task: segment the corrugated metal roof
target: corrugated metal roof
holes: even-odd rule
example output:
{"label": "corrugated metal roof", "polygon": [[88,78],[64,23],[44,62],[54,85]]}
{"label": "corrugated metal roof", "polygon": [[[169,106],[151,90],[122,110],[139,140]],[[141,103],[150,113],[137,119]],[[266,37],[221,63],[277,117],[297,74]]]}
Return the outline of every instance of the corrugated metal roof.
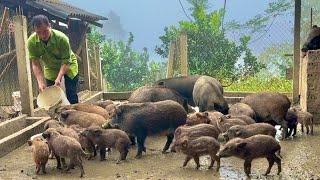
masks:
{"label": "corrugated metal roof", "polygon": [[95,22],[101,20],[107,20],[107,18],[102,16],[97,15],[86,11],[82,9],[75,7],[64,2],[59,1],[59,2],[51,0],[26,0],[26,4],[35,8],[46,11],[51,14],[59,17],[64,19],[71,18],[77,18],[86,21],[91,22]]}

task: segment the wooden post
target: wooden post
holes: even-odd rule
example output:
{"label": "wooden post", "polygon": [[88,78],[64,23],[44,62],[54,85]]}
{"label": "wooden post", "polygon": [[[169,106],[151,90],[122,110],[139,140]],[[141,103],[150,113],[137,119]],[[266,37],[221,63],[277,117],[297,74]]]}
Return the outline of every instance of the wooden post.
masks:
{"label": "wooden post", "polygon": [[99,45],[96,45],[95,48],[95,59],[97,71],[97,90],[100,91],[104,91],[104,87],[102,71],[101,64],[100,53],[100,49]]}
{"label": "wooden post", "polygon": [[85,89],[89,90],[90,91],[91,91],[91,87],[90,72],[90,64],[88,52],[88,43],[86,38],[85,37],[85,42],[83,44],[81,53],[81,57],[83,62],[84,74],[84,83]]}
{"label": "wooden post", "polygon": [[27,114],[30,116],[33,116],[33,96],[32,89],[31,70],[30,66],[29,53],[27,50],[27,26],[26,17],[21,15],[14,17],[14,31],[16,48],[17,58],[18,74],[20,91],[21,97],[22,113]]}
{"label": "wooden post", "polygon": [[170,78],[173,77],[173,72],[174,72],[173,68],[174,54],[176,48],[176,44],[175,42],[171,42],[169,52],[168,58],[167,71],[166,78]]}
{"label": "wooden post", "polygon": [[299,83],[300,57],[300,40],[301,22],[301,0],[295,0],[295,12],[294,31],[294,54],[293,73],[293,103],[291,104],[295,104],[299,103]]}
{"label": "wooden post", "polygon": [[188,74],[188,67],[187,50],[187,35],[184,33],[183,32],[180,36],[180,63],[181,75],[183,76],[187,76]]}

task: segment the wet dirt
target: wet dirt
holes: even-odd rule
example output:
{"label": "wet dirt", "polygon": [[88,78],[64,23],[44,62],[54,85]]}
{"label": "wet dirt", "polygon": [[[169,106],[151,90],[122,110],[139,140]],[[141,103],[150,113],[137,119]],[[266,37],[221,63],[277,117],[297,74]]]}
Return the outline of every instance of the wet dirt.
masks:
{"label": "wet dirt", "polygon": [[[302,135],[300,131],[297,137],[289,139],[285,141],[281,141],[282,171],[281,175],[276,175],[277,166],[274,165],[271,172],[267,177],[263,175],[267,169],[268,163],[266,159],[258,159],[253,161],[251,178],[247,178],[243,170],[243,160],[235,158],[227,158],[221,160],[221,169],[216,173],[216,163],[212,169],[207,169],[210,161],[209,157],[205,156],[200,159],[201,166],[199,170],[195,170],[196,164],[191,160],[185,168],[181,168],[185,155],[177,153],[172,153],[162,154],[161,151],[166,141],[166,137],[148,137],[146,142],[147,154],[144,153],[142,159],[135,159],[136,147],[131,148],[126,161],[119,164],[115,164],[120,154],[113,150],[109,155],[106,161],[99,161],[99,156],[92,160],[84,160],[85,176],[83,179],[154,179],[158,180],[163,179],[320,179],[320,127],[315,127],[315,136]],[[30,147],[26,145],[19,148],[2,158],[0,158],[0,179],[79,179],[80,172],[78,168],[72,169],[69,174],[56,169],[56,160],[50,159],[47,165],[47,174],[43,175],[36,175]]]}

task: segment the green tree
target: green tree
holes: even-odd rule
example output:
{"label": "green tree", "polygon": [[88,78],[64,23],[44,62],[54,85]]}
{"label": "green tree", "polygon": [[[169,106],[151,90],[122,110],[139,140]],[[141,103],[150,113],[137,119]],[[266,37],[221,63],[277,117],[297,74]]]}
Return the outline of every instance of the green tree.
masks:
{"label": "green tree", "polygon": [[[220,78],[233,77],[239,73],[236,63],[241,56],[244,55],[245,61],[247,66],[253,66],[247,70],[254,71],[259,71],[259,68],[255,68],[256,65],[259,65],[247,46],[248,40],[249,37],[242,37],[237,45],[237,43],[226,38],[224,31],[221,30],[221,21],[224,13],[223,10],[219,10],[211,12],[207,12],[208,2],[207,0],[190,0],[189,2],[192,6],[192,16],[195,21],[180,21],[178,26],[164,27],[165,34],[159,37],[163,44],[156,47],[156,52],[163,57],[167,58],[170,44],[172,41],[176,40],[181,32],[186,32],[188,37],[188,61],[190,74],[202,74]],[[256,72],[250,72],[251,74]]]}

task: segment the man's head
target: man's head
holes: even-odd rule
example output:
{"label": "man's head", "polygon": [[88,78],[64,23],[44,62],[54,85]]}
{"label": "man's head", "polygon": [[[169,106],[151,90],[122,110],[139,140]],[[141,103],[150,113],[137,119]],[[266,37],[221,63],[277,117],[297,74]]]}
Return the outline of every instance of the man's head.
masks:
{"label": "man's head", "polygon": [[37,35],[39,36],[40,40],[44,41],[48,41],[50,37],[51,31],[51,25],[47,17],[43,15],[37,15],[33,17],[32,22],[32,26]]}

